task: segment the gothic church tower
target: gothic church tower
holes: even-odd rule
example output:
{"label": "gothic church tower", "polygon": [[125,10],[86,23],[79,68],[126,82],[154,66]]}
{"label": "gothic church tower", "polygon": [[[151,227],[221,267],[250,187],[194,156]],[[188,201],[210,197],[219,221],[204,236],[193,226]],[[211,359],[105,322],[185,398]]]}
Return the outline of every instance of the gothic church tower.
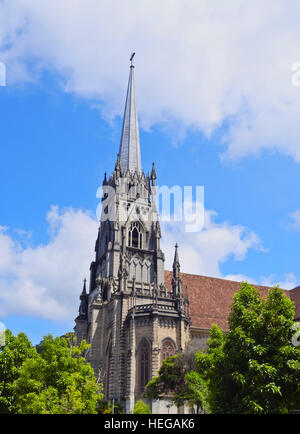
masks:
{"label": "gothic church tower", "polygon": [[[148,381],[155,376],[164,358],[183,350],[189,338],[189,326],[190,322],[187,295],[183,295],[181,284],[178,250],[176,246],[173,268],[172,288],[167,288],[164,279],[164,255],[160,247],[161,232],[155,200],[156,188],[156,173],[154,163],[150,174],[145,175],[142,169],[138,120],[135,96],[133,55],[132,55],[119,153],[116,162],[114,171],[108,179],[105,173],[103,184],[102,211],[98,235],[95,246],[95,261],[91,263],[90,272],[89,293],[85,282],[80,298],[81,302],[75,328],[78,341],[85,339],[92,345],[86,357],[95,370],[96,375],[100,374],[104,382],[105,399],[119,401],[129,414],[136,400],[140,398]],[[151,403],[153,413],[164,412],[163,404],[159,402]]]}

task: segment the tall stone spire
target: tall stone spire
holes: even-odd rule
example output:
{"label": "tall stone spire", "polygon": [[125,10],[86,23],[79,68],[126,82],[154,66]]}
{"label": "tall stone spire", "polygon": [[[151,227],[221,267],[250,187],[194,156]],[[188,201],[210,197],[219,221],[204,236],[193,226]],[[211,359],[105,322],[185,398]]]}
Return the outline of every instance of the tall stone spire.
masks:
{"label": "tall stone spire", "polygon": [[140,141],[139,136],[139,131],[137,110],[135,98],[134,73],[133,56],[134,58],[135,53],[133,53],[130,59],[131,63],[128,86],[126,101],[124,115],[122,132],[119,152],[120,158],[120,162],[122,171],[130,170],[133,171],[141,172],[142,169],[141,164]]}

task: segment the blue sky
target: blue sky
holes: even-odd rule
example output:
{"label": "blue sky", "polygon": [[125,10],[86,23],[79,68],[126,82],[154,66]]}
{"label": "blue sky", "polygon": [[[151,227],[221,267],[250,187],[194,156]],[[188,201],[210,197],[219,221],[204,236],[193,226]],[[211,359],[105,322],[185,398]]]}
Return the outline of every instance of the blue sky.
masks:
{"label": "blue sky", "polygon": [[[15,332],[24,331],[36,344],[45,333],[62,334],[72,328],[83,278],[87,277],[97,232],[95,213],[97,205],[96,193],[105,172],[112,172],[118,151],[128,75],[129,56],[132,49],[136,49],[136,95],[140,115],[142,164],[146,172],[155,160],[159,185],[205,185],[206,224],[202,233],[187,236],[181,226],[163,225],[163,248],[166,254],[166,268],[170,267],[175,241],[179,242],[182,271],[240,280],[244,278],[256,283],[270,285],[280,283],[283,287],[291,288],[300,284],[299,258],[300,224],[300,149],[299,140],[300,88],[291,85],[291,65],[300,59],[300,53],[294,41],[299,32],[293,17],[297,4],[291,1],[291,13],[281,14],[284,3],[279,1],[271,11],[255,2],[250,10],[242,10],[240,2],[234,0],[228,10],[220,8],[212,19],[207,8],[217,7],[206,2],[191,2],[191,9],[181,16],[182,1],[167,2],[160,20],[167,20],[169,9],[173,7],[173,18],[168,18],[167,31],[157,24],[147,22],[144,27],[140,26],[147,13],[137,9],[131,18],[131,24],[140,37],[136,38],[129,24],[121,19],[123,8],[117,13],[105,2],[75,2],[63,1],[61,10],[56,0],[43,9],[33,0],[28,3],[21,1],[14,10],[12,2],[0,1],[0,23],[4,29],[0,39],[0,60],[7,66],[7,86],[0,88],[1,163],[0,182],[0,321]],[[207,23],[222,40],[220,45],[205,26],[200,31],[194,16],[196,12],[199,22]],[[106,27],[103,13],[107,19],[115,18],[120,25],[119,31]],[[155,5],[145,0],[144,5],[150,18],[158,13]],[[251,37],[254,31],[262,32],[261,47]],[[240,23],[233,33],[228,30],[239,12]],[[189,34],[177,30],[178,23],[189,28]],[[207,50],[202,41],[205,36],[212,50]],[[194,56],[194,52],[203,52],[203,56]],[[90,37],[83,32],[90,27]],[[274,42],[278,40],[282,41],[281,48]],[[250,59],[245,63],[245,50]],[[245,80],[245,71],[252,74]],[[178,47],[182,60],[173,46]]]}

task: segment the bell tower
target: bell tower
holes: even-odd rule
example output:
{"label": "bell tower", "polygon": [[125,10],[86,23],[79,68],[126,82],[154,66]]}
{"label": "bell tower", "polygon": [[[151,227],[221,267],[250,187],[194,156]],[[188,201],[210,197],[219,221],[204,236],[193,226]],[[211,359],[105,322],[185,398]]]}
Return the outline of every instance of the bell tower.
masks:
{"label": "bell tower", "polygon": [[185,308],[186,302],[181,290],[180,271],[177,247],[174,262],[173,288],[167,288],[164,279],[164,255],[160,247],[161,232],[155,200],[157,175],[154,162],[150,174],[145,175],[142,169],[138,120],[135,96],[133,54],[130,59],[131,63],[119,152],[116,161],[114,170],[109,179],[105,173],[103,181],[102,211],[98,235],[95,246],[95,258],[90,267],[89,293],[87,295],[85,282],[81,298],[79,315],[76,319],[75,331],[79,340],[86,339],[91,345],[87,358],[104,383],[104,392],[107,400],[117,400],[125,406],[127,412],[131,411],[135,402],[143,393],[145,385],[156,375],[162,361],[163,345],[168,343],[169,353],[182,350],[189,336],[189,316]]}

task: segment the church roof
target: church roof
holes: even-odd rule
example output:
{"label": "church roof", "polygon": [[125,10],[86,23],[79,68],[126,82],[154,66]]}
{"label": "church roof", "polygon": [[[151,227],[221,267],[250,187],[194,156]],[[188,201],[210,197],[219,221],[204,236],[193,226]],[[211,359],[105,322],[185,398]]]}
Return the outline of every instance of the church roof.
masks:
{"label": "church roof", "polygon": [[294,301],[295,305],[295,319],[299,320],[300,318],[300,286],[297,287],[289,291],[287,291],[290,295],[291,300]]}
{"label": "church roof", "polygon": [[131,58],[131,63],[125,108],[119,153],[121,168],[122,172],[128,170],[135,171],[141,172],[141,161],[140,144],[138,120],[137,109],[135,97],[134,74],[134,67],[133,62],[134,52]]}
{"label": "church roof", "polygon": [[[228,330],[228,325],[227,320],[234,295],[240,288],[240,282],[232,281],[224,279],[190,274],[181,273],[182,287],[188,286],[188,294],[190,305],[191,326],[203,329],[210,329],[213,323],[217,323],[222,330]],[[300,286],[291,290],[284,290],[284,292],[295,304],[296,311],[295,315],[295,319],[300,318]],[[172,288],[172,271],[165,271],[165,283],[169,290]],[[262,296],[266,296],[271,287],[264,286],[252,285],[258,288]]]}

